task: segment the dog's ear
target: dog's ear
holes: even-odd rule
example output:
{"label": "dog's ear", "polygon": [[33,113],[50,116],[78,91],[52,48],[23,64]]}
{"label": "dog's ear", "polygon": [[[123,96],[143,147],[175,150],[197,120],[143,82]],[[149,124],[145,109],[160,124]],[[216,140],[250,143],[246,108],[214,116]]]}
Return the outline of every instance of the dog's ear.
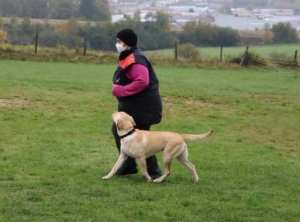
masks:
{"label": "dog's ear", "polygon": [[121,130],[122,129],[124,124],[123,122],[124,121],[120,119],[118,120],[116,125],[118,130]]}
{"label": "dog's ear", "polygon": [[133,125],[135,128],[136,124],[133,118],[130,116],[130,121]]}
{"label": "dog's ear", "polygon": [[113,112],[112,115],[112,117],[113,119],[116,112]]}

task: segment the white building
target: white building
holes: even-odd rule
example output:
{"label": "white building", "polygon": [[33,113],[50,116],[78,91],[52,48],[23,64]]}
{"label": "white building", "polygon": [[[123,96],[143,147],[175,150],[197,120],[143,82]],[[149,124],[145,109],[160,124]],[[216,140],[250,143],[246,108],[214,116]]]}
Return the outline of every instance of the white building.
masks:
{"label": "white building", "polygon": [[251,17],[252,15],[251,11],[245,8],[231,8],[231,11],[234,16],[241,17]]}
{"label": "white building", "polygon": [[256,17],[262,19],[263,19],[267,17],[269,18],[273,16],[294,16],[294,10],[292,9],[253,9],[252,13],[254,17]]}

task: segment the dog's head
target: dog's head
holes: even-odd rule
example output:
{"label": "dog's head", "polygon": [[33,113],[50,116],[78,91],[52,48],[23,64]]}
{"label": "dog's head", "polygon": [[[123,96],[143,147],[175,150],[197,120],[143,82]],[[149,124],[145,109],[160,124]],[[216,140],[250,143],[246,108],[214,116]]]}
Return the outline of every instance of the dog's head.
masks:
{"label": "dog's head", "polygon": [[124,130],[130,130],[136,126],[136,124],[134,120],[131,116],[124,112],[114,112],[112,115],[112,117],[119,131]]}

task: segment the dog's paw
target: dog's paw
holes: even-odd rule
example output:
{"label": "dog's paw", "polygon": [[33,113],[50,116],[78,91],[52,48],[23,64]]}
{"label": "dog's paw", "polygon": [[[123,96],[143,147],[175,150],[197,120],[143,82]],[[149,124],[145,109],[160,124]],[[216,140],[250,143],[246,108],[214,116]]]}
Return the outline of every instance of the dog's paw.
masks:
{"label": "dog's paw", "polygon": [[147,183],[149,183],[153,182],[152,178],[149,176],[147,178],[146,176]]}
{"label": "dog's paw", "polygon": [[152,181],[155,183],[160,183],[164,180],[162,178],[158,178]]}
{"label": "dog's paw", "polygon": [[102,177],[102,179],[107,180],[111,178],[107,175],[107,176]]}

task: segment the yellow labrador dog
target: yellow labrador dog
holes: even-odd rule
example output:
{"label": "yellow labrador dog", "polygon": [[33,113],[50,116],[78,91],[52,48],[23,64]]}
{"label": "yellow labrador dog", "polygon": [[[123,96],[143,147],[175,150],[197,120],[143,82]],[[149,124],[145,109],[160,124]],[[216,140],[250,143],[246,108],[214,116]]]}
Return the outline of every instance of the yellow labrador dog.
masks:
{"label": "yellow labrador dog", "polygon": [[184,140],[203,140],[211,136],[214,131],[212,130],[204,134],[198,135],[190,135],[192,134],[181,135],[172,132],[148,131],[135,129],[135,122],[133,118],[124,112],[116,112],[111,115],[116,124],[118,133],[121,139],[121,145],[119,158],[109,174],[102,179],[110,179],[122,165],[128,156],[138,159],[140,163],[140,167],[143,174],[146,178],[147,182],[151,182],[152,180],[147,171],[146,158],[156,154],[160,151],[163,151],[163,160],[165,168],[164,174],[160,177],[152,181],[157,183],[162,182],[165,178],[171,174],[170,166],[173,159],[177,158],[179,162],[188,167],[193,173],[195,182],[199,182],[199,178],[194,165],[188,161],[188,155],[187,146]]}

